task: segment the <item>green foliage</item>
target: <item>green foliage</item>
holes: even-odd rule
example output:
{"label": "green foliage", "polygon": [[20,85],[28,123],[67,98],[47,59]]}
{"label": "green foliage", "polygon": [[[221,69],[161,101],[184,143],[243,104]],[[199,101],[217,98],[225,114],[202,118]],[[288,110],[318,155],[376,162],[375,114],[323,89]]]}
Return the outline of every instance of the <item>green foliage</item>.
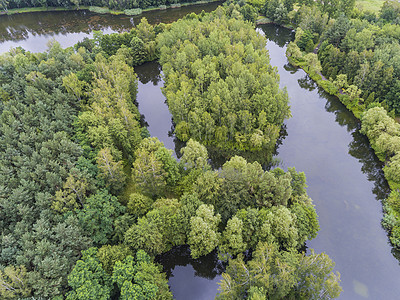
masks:
{"label": "green foliage", "polygon": [[[76,128],[78,132],[78,136],[85,145],[92,147],[98,151],[102,150],[98,158],[104,168],[102,173],[105,178],[111,180],[109,183],[112,187],[121,180],[122,173],[118,172],[121,170],[121,153],[123,158],[133,160],[132,154],[141,140],[141,129],[138,122],[140,115],[137,108],[134,103],[137,87],[137,78],[132,69],[125,62],[125,57],[121,54],[114,55],[107,61],[100,53],[96,58],[94,65],[95,69],[95,78],[92,84],[92,90],[90,100],[90,110],[87,110],[80,114],[76,122]],[[103,155],[111,160],[111,154],[115,163],[111,165],[117,179],[113,179],[113,175],[106,171],[110,169]],[[118,190],[121,186],[116,186]]]}
{"label": "green foliage", "polygon": [[136,9],[126,9],[124,10],[124,14],[132,16],[136,15],[140,15],[142,13],[142,9],[138,8],[134,8]]}
{"label": "green foliage", "polygon": [[86,200],[87,193],[89,188],[89,185],[86,178],[77,170],[72,169],[67,179],[63,185],[63,189],[56,192],[54,202],[53,200],[52,207],[57,212],[63,213],[77,209],[83,207]]}
{"label": "green foliage", "polygon": [[77,217],[82,227],[85,231],[93,240],[97,245],[104,245],[110,240],[113,234],[113,225],[116,218],[124,212],[125,208],[119,204],[117,198],[107,193],[107,191],[101,191],[89,197],[83,209],[77,212]]}
{"label": "green foliage", "polygon": [[339,285],[340,275],[332,272],[334,264],[325,254],[316,255],[312,250],[311,255],[307,256],[298,253],[294,251],[279,251],[278,247],[274,244],[260,243],[253,255],[253,259],[245,263],[241,254],[235,259],[230,260],[229,266],[227,268],[220,283],[219,293],[216,299],[246,299],[246,294],[250,294],[251,299],[276,299],[291,298],[298,299],[302,298],[309,299],[331,299],[340,296],[341,289]]}
{"label": "green foliage", "polygon": [[[205,145],[221,149],[258,150],[271,151],[276,141],[280,127],[284,119],[290,116],[286,92],[279,89],[278,78],[275,70],[271,68],[265,50],[265,39],[256,33],[251,26],[238,19],[226,17],[224,9],[220,8],[216,13],[207,15],[200,20],[196,18],[181,20],[173,24],[169,30],[157,36],[158,46],[161,52],[160,62],[163,66],[166,81],[164,89],[169,108],[174,118],[176,136],[184,141],[191,138]],[[262,110],[265,114],[264,123],[256,122]],[[188,29],[196,28],[195,32]],[[234,15],[235,10],[229,12]]]}
{"label": "green foliage", "polygon": [[191,218],[190,223],[191,229],[188,238],[188,244],[190,245],[191,253],[192,258],[197,258],[201,256],[205,255],[213,251],[217,247],[219,239],[220,233],[218,233],[218,226],[221,219],[219,214],[214,215],[214,209],[212,205],[203,205],[198,208],[196,212],[196,216]]}
{"label": "green foliage", "polygon": [[103,268],[107,273],[111,275],[115,264],[118,261],[123,261],[127,256],[132,254],[132,253],[128,247],[124,245],[105,245],[100,248],[99,248],[97,253],[97,257],[101,263]]}
{"label": "green foliage", "polygon": [[83,252],[81,260],[77,261],[76,265],[68,277],[68,283],[73,290],[67,294],[67,300],[100,299],[105,300],[109,299],[113,288],[111,278],[103,269],[101,264],[96,255],[97,249],[95,248],[91,248]]}
{"label": "green foliage", "polygon": [[361,120],[362,124],[361,132],[367,135],[373,148],[380,159],[386,162],[385,168],[383,168],[385,176],[392,190],[385,204],[385,215],[383,221],[384,226],[389,232],[389,237],[392,244],[396,247],[400,247],[400,221],[399,216],[400,210],[398,190],[400,187],[400,149],[399,145],[400,139],[400,126],[393,118],[389,117],[384,108],[380,107],[373,107],[364,113]]}
{"label": "green foliage", "polygon": [[[121,299],[172,299],[172,294],[170,293],[165,275],[161,273],[159,268],[153,263],[150,257],[143,250],[139,250],[135,257],[125,254],[129,253],[121,246],[109,246],[98,251],[95,247],[83,252],[82,259],[78,261],[68,278],[68,282],[72,289],[67,295],[67,299],[110,299],[113,291],[115,289],[114,282]],[[111,268],[112,274],[108,274],[102,267]],[[102,265],[104,260],[107,265]]]}
{"label": "green foliage", "polygon": [[[0,121],[0,204],[2,208],[0,265],[8,266],[0,271],[1,298],[29,297],[80,299],[107,299],[118,296],[122,299],[172,299],[165,277],[144,251],[154,256],[180,245],[189,244],[193,259],[208,254],[218,247],[221,255],[233,256],[249,249],[256,249],[258,242],[276,243],[269,250],[275,257],[266,264],[256,250],[254,265],[267,265],[272,275],[272,285],[266,284],[255,272],[258,282],[252,286],[242,285],[237,292],[252,299],[300,294],[311,300],[313,293],[327,287],[326,271],[332,265],[326,262],[322,269],[309,271],[311,263],[295,255],[308,239],[314,238],[319,227],[315,211],[306,193],[305,176],[294,169],[265,172],[259,163],[249,163],[243,158],[234,155],[219,171],[211,171],[207,150],[203,144],[230,152],[234,149],[272,153],[283,120],[290,115],[286,91],[279,90],[277,71],[270,66],[264,38],[255,32],[247,20],[254,21],[255,9],[249,5],[231,6],[211,14],[191,15],[176,24],[151,26],[145,19],[129,33],[105,35],[97,31],[93,40],[86,40],[75,47],[64,50],[55,42],[45,54],[33,54],[17,49],[0,57],[1,68],[0,81],[1,112]],[[145,131],[139,124],[140,115],[135,103],[137,79],[131,66],[158,57],[160,49],[166,80],[165,93],[176,124],[175,130],[178,138],[188,141],[179,163],[157,138],[143,138]],[[307,279],[300,293],[289,274],[299,266],[302,261],[304,273],[318,275]],[[278,2],[273,17],[283,22],[294,5],[292,1]],[[312,39],[313,47],[319,37],[318,28],[324,27],[324,14],[313,24]],[[314,54],[303,55],[299,57],[319,71],[318,62]],[[124,189],[127,174],[135,181],[118,200],[117,195]],[[339,290],[336,277],[329,276],[333,292],[327,293],[333,297]],[[395,223],[391,228],[394,238],[398,231]],[[146,6],[148,2],[131,4],[135,7]],[[300,49],[291,46],[296,57]],[[85,250],[94,244],[102,248]],[[383,46],[379,56],[385,58]],[[393,62],[392,70],[397,70],[397,64]],[[12,293],[2,287],[14,289]]]}
{"label": "green foliage", "polygon": [[125,234],[125,244],[134,250],[143,249],[148,253],[152,255],[160,254],[169,250],[174,246],[185,244],[187,230],[181,217],[181,204],[175,199],[158,199],[153,205],[154,209],[149,212],[143,217],[139,219],[137,223],[130,227]]}
{"label": "green foliage", "polygon": [[222,254],[226,253],[230,253],[232,255],[236,255],[243,252],[247,249],[247,244],[243,242],[243,237],[242,233],[243,229],[243,222],[235,216],[227,222],[227,225],[221,239],[221,245],[219,250]]}
{"label": "green foliage", "polygon": [[190,139],[187,143],[186,146],[181,149],[181,155],[182,153],[181,162],[184,163],[187,168],[197,168],[205,170],[209,167],[208,162],[208,153],[206,148],[202,145],[194,140]]}
{"label": "green foliage", "polygon": [[129,196],[129,200],[127,204],[127,209],[128,213],[136,217],[137,218],[144,216],[151,208],[154,201],[151,198],[139,193],[133,193]]}
{"label": "green foliage", "polygon": [[166,195],[168,191],[173,191],[177,185],[180,179],[180,173],[178,163],[172,156],[172,151],[165,148],[163,144],[156,138],[146,138],[141,143],[135,153],[136,160],[133,162],[132,175],[134,181],[142,192],[147,195],[154,198]]}
{"label": "green foliage", "polygon": [[0,295],[2,299],[14,299],[18,298],[27,297],[30,295],[31,291],[29,287],[26,283],[27,271],[25,267],[23,266],[16,267],[12,266],[8,266],[2,271],[0,271]]}
{"label": "green foliage", "polygon": [[[80,207],[79,198],[83,199],[91,188],[86,176],[78,172],[74,167],[83,152],[80,146],[71,138],[74,134],[72,123],[76,117],[80,106],[79,99],[66,91],[63,85],[63,78],[71,73],[75,73],[90,59],[73,52],[72,48],[63,50],[57,43],[53,43],[45,54],[33,54],[20,49],[1,55],[0,64],[4,71],[0,76],[0,87],[2,98],[0,121],[0,203],[2,216],[0,222],[0,242],[1,246],[0,261],[1,266],[19,266],[12,271],[17,273],[25,267],[26,275],[23,289],[17,288],[20,298],[27,291],[32,291],[28,296],[51,298],[62,294],[66,287],[68,274],[78,258],[81,250],[85,249],[91,245],[91,240],[86,237],[75,217],[64,218],[50,208],[58,201],[57,205],[60,212]],[[13,279],[9,278],[5,280],[11,285]],[[57,190],[62,193],[56,197]]]}

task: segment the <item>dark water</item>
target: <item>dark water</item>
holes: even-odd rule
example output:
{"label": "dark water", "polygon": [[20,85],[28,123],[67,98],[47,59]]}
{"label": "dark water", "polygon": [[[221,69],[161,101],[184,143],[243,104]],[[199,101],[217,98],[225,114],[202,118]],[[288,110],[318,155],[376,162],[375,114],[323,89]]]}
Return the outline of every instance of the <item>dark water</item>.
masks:
{"label": "dark water", "polygon": [[285,54],[285,44],[291,39],[291,31],[273,26],[261,26],[261,30],[270,40],[267,45],[273,66],[277,66],[281,81],[281,87],[286,86],[290,97],[291,109],[293,117],[285,122],[288,135],[279,149],[279,157],[284,168],[295,166],[296,170],[305,172],[308,184],[308,193],[314,201],[319,218],[321,229],[317,238],[306,244],[318,252],[326,252],[336,263],[336,270],[341,273],[343,292],[340,299],[400,299],[400,270],[399,263],[391,253],[392,249],[388,242],[387,236],[380,224],[382,216],[382,207],[379,200],[386,196],[388,188],[381,169],[381,164],[376,158],[365,137],[359,133],[360,123],[336,98],[326,95],[303,71],[289,66]]}
{"label": "dark water", "polygon": [[171,9],[145,12],[138,16],[134,16],[103,14],[99,14],[93,13],[87,10],[58,12],[46,12],[17,14],[8,16],[6,15],[0,16],[0,53],[8,51],[12,47],[16,47],[20,46],[29,51],[34,52],[44,52],[47,48],[47,43],[51,40],[55,39],[60,43],[63,48],[71,46],[86,37],[92,37],[94,30],[100,30],[106,33],[129,31],[132,27],[140,22],[141,18],[146,17],[150,24],[165,23],[170,23],[192,12],[199,13],[203,10],[207,12],[214,10],[222,2],[212,2],[214,3],[194,5]]}

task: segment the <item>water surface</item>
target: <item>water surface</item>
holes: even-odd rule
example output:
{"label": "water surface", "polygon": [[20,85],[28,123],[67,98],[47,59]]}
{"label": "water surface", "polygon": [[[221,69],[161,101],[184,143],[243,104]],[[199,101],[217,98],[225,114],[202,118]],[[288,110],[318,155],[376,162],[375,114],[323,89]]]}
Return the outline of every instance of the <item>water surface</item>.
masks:
{"label": "water surface", "polygon": [[200,4],[171,9],[151,11],[145,12],[140,15],[136,16],[101,14],[94,13],[87,10],[71,11],[39,12],[8,15],[4,15],[0,16],[0,53],[8,51],[10,48],[20,46],[29,51],[34,52],[44,52],[47,48],[47,43],[54,39],[60,43],[63,48],[69,47],[82,40],[86,37],[91,38],[94,30],[100,30],[107,34],[115,32],[129,31],[132,27],[140,23],[141,18],[145,17],[150,24],[166,23],[170,23],[192,12],[199,13],[203,10],[208,13],[216,8],[223,2],[219,1],[206,4]]}
{"label": "water surface", "polygon": [[367,140],[359,131],[360,123],[336,98],[328,95],[316,86],[304,71],[290,66],[285,56],[285,45],[290,39],[292,31],[269,25],[260,28],[270,40],[267,45],[271,59],[271,64],[277,67],[281,80],[281,86],[287,86],[293,117],[285,122],[288,135],[280,147],[278,156],[281,160],[283,168],[295,166],[297,171],[304,171],[307,177],[308,193],[314,201],[321,228],[317,238],[306,244],[318,252],[326,252],[336,263],[336,270],[341,273],[343,292],[340,299],[400,299],[400,268],[397,260],[393,257],[386,233],[381,226],[382,206],[379,200],[387,196],[388,188],[381,169],[381,164],[376,157]]}

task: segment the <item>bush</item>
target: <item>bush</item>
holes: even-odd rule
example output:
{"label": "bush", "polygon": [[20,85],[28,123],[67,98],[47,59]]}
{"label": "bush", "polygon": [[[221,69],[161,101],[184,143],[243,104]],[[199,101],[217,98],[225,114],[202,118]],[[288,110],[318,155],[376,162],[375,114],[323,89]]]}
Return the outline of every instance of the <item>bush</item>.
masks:
{"label": "bush", "polygon": [[135,15],[140,15],[142,13],[142,9],[140,8],[137,8],[133,9],[128,9],[124,10],[124,14],[132,16]]}
{"label": "bush", "polygon": [[89,11],[97,13],[104,14],[109,13],[110,11],[109,9],[104,7],[90,6],[89,9]]}

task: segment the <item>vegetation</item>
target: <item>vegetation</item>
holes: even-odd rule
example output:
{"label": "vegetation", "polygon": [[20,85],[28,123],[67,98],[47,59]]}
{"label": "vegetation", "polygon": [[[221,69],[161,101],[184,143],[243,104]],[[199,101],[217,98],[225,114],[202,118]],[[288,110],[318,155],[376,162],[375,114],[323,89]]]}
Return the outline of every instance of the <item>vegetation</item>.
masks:
{"label": "vegetation", "polygon": [[251,25],[243,21],[241,16],[234,6],[230,6],[225,9],[219,7],[215,13],[204,16],[191,16],[172,25],[170,30],[158,36],[157,40],[160,51],[160,59],[165,77],[164,93],[175,124],[175,132],[178,139],[186,141],[192,138],[206,145],[223,150],[232,149],[251,151],[263,150],[271,153],[275,146],[283,120],[290,115],[287,92],[279,89],[277,72],[269,64],[269,59],[265,47],[265,38],[255,32]]}
{"label": "vegetation", "polygon": [[[158,58],[160,49],[167,80],[165,91],[169,98],[178,99],[174,93],[192,92],[175,89],[181,70],[197,75],[182,84],[198,95],[220,103],[222,121],[225,113],[238,120],[225,125],[226,139],[236,137],[229,147],[240,146],[242,151],[256,147],[270,150],[283,119],[289,115],[286,93],[279,90],[277,73],[269,64],[264,41],[244,20],[249,11],[233,5],[209,15],[192,15],[172,26],[161,25],[151,26],[145,20],[129,33],[105,35],[97,32],[93,39],[87,39],[64,51],[54,42],[45,53],[32,54],[19,48],[0,56],[0,204],[2,211],[0,222],[0,297],[6,299],[27,297],[61,299],[172,299],[165,276],[153,261],[154,256],[180,245],[190,245],[192,258],[197,258],[216,250],[222,259],[231,262],[221,283],[220,299],[254,297],[336,297],[340,294],[339,277],[332,272],[333,263],[325,254],[305,256],[301,251],[306,241],[315,237],[319,228],[316,212],[306,192],[306,176],[292,168],[285,172],[279,168],[265,172],[260,164],[236,155],[222,165],[221,171],[213,171],[209,163],[207,148],[198,141],[212,144],[217,135],[210,134],[215,129],[206,127],[205,138],[200,134],[188,140],[179,163],[157,138],[150,138],[147,129],[142,127],[136,103],[137,81],[133,66]],[[207,121],[216,116],[209,107],[198,115]],[[214,76],[225,93],[221,95],[208,76]],[[189,25],[193,27],[193,39],[184,41],[182,36],[190,34]],[[243,252],[254,253],[246,265],[243,260]],[[249,282],[243,284],[239,278],[249,270]],[[176,59],[166,48],[176,49]],[[237,107],[246,107],[235,117]],[[165,62],[171,55],[171,65]],[[182,69],[173,69],[180,63]],[[271,253],[271,260],[264,253]]]}

